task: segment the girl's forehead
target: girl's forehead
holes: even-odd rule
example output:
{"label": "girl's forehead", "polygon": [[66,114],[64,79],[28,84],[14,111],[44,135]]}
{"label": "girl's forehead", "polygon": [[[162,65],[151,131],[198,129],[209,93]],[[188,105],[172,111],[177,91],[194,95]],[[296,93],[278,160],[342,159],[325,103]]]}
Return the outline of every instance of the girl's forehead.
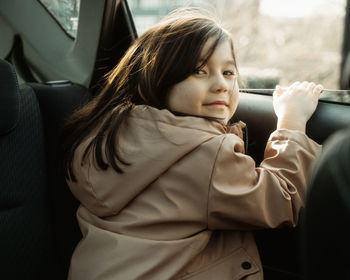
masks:
{"label": "girl's forehead", "polygon": [[205,43],[202,49],[200,58],[203,59],[205,58],[215,44],[217,39],[212,37],[210,37]]}
{"label": "girl's forehead", "polygon": [[[230,40],[226,39],[219,41],[214,50],[212,50],[216,42],[215,43],[215,38],[209,38],[202,49],[199,62],[205,62],[205,60],[210,61],[211,59],[215,59],[218,57],[233,64],[235,64],[234,54],[233,53]],[[211,53],[210,57],[207,56]]]}

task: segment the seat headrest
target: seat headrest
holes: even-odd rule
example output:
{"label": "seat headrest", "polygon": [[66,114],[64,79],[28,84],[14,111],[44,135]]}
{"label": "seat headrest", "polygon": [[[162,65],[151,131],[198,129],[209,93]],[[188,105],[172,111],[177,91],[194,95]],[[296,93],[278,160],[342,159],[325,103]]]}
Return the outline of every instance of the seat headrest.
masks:
{"label": "seat headrest", "polygon": [[19,117],[19,103],[20,99],[19,92],[17,77],[13,67],[11,64],[4,60],[0,59],[0,135],[4,135],[8,133],[14,129],[18,121]]}

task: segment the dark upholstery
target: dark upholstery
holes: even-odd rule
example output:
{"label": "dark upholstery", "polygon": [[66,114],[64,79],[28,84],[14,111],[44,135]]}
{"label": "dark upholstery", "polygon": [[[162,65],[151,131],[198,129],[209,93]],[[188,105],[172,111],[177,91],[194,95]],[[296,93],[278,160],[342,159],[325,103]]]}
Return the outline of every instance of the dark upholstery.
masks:
{"label": "dark upholstery", "polygon": [[302,225],[302,234],[301,238],[302,244],[302,264],[307,280],[312,279],[350,279],[350,271],[349,267],[350,253],[350,243],[349,239],[350,233],[350,127],[334,134],[325,144],[324,149],[316,165],[310,181],[310,190],[308,194]]}
{"label": "dark upholstery", "polygon": [[88,101],[89,95],[86,88],[78,85],[72,85],[68,83],[65,85],[55,86],[55,84],[48,85],[38,84],[30,84],[37,96],[39,103],[43,120],[46,149],[46,162],[48,178],[48,188],[50,200],[50,208],[52,212],[52,218],[54,222],[52,226],[54,230],[53,236],[57,251],[60,260],[61,270],[67,273],[71,255],[77,243],[81,238],[81,233],[78,227],[75,214],[77,208],[79,204],[70,191],[65,181],[60,164],[61,160],[60,132],[64,122],[71,113]]}
{"label": "dark upholstery", "polygon": [[17,78],[12,66],[8,62],[1,60],[0,63],[0,136],[9,133],[16,125],[18,121],[19,117],[19,102],[18,85]]}
{"label": "dark upholstery", "polygon": [[13,69],[6,62],[0,61],[1,69],[0,75],[1,79],[0,89],[1,95],[1,120],[7,120],[2,122],[2,134],[0,138],[0,267],[1,279],[46,279],[48,271],[55,271],[55,255],[53,250],[52,233],[50,225],[46,185],[46,178],[44,144],[44,136],[39,107],[33,90],[28,87],[24,87],[19,90]]}
{"label": "dark upholstery", "polygon": [[16,76],[11,65],[4,61],[0,60],[0,275],[1,279],[66,279],[71,255],[73,250],[81,236],[76,220],[75,214],[78,203],[71,194],[65,182],[60,166],[60,143],[59,134],[65,119],[77,108],[88,100],[88,91],[84,87],[67,83],[56,87],[54,83],[50,85],[32,84],[23,85],[18,88]]}

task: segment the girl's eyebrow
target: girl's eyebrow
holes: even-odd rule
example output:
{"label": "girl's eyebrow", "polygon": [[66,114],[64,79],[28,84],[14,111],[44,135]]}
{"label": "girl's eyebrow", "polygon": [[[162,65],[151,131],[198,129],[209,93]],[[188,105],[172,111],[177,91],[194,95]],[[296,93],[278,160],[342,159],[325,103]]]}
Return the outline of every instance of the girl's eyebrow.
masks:
{"label": "girl's eyebrow", "polygon": [[225,64],[234,65],[235,66],[236,65],[234,61],[232,60],[228,60],[224,61]]}
{"label": "girl's eyebrow", "polygon": [[[234,65],[235,66],[236,65],[234,61],[235,60],[224,60],[223,63],[224,64]],[[204,59],[199,59],[198,64],[201,65],[204,63]]]}

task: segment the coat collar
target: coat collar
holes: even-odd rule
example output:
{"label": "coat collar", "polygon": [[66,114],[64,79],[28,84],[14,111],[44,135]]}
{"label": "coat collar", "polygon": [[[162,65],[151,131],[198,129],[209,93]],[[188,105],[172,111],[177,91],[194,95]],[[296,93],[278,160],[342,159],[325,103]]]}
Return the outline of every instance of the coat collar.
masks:
{"label": "coat collar", "polygon": [[135,105],[131,112],[131,116],[133,117],[152,120],[184,128],[188,128],[205,131],[214,134],[218,135],[223,134],[234,134],[238,136],[243,139],[243,130],[246,126],[245,122],[239,121],[230,125],[225,125],[220,122],[215,120],[211,120],[203,117],[191,116],[175,114],[167,109],[159,109],[146,105]]}

